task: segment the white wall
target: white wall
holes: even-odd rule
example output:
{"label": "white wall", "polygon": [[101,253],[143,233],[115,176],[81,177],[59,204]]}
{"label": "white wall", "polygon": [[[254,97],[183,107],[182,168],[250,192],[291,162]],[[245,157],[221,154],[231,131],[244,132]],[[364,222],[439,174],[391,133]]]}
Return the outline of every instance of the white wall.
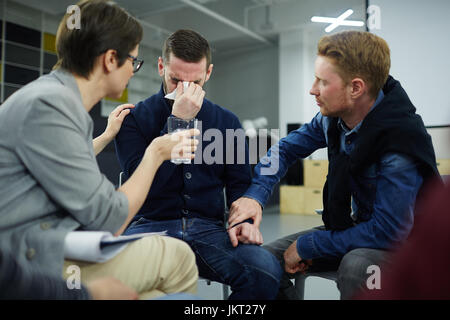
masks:
{"label": "white wall", "polygon": [[[450,62],[449,56],[450,48],[450,39],[448,32],[450,25],[450,0],[432,0],[428,1],[414,0],[370,0],[370,4],[379,6],[381,10],[381,29],[371,31],[387,40],[391,50],[391,74],[400,81],[427,126],[450,125],[450,92],[449,88]],[[450,158],[449,142],[450,138],[450,128],[428,129],[431,135],[437,159]]]}
{"label": "white wall", "polygon": [[280,89],[279,108],[279,123],[281,136],[287,135],[287,124],[296,122],[304,124],[310,121],[319,110],[315,102],[314,97],[309,94],[309,91],[314,79],[314,64],[316,56],[317,41],[324,33],[322,29],[312,28],[305,28],[286,32],[280,35],[279,54],[280,81],[279,85]]}
{"label": "white wall", "polygon": [[207,98],[236,114],[239,118],[241,122],[247,119],[252,120],[259,117],[266,117],[268,121],[268,128],[274,129],[278,129],[278,94],[279,88],[278,51],[278,47],[274,45],[238,52],[224,56],[212,57],[214,66],[212,75],[205,88]]}
{"label": "white wall", "polygon": [[418,0],[370,0],[370,4],[379,6],[381,10],[381,29],[371,31],[387,40],[390,47],[392,64],[391,74],[400,81],[423,119],[426,125],[450,125],[450,92],[449,88],[450,62],[449,56],[450,48],[450,37],[448,32],[450,27],[450,0],[432,0],[428,1]]}

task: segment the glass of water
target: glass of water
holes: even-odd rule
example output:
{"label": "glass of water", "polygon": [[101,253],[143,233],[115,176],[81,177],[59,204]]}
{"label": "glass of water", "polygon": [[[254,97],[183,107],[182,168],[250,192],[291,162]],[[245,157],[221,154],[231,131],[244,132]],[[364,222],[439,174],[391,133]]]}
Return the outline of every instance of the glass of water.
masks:
{"label": "glass of water", "polygon": [[[168,128],[168,132],[169,134],[185,130],[193,129],[193,128],[197,129],[197,122],[198,122],[196,118],[190,120],[186,120],[175,117],[169,117],[167,121]],[[175,159],[171,159],[171,162],[175,164],[190,164],[191,162],[191,158],[177,158]]]}

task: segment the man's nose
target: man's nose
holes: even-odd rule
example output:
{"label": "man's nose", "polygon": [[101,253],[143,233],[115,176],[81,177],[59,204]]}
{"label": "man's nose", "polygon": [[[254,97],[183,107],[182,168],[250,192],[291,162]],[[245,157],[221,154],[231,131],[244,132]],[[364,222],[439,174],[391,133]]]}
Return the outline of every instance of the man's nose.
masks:
{"label": "man's nose", "polygon": [[317,87],[317,81],[316,79],[313,83],[309,92],[312,96],[313,95],[317,96],[319,93],[319,91]]}

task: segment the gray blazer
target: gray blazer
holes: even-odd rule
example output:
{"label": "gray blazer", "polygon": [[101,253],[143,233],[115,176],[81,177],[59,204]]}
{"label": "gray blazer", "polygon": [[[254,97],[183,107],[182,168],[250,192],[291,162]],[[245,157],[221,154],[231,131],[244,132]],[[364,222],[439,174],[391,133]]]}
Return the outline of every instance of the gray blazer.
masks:
{"label": "gray blazer", "polygon": [[32,82],[16,92],[0,107],[0,246],[14,254],[19,262],[26,268],[41,269],[45,272],[61,276],[64,257],[64,240],[67,233],[75,229],[116,231],[124,222],[128,213],[128,200],[122,192],[116,191],[114,186],[99,170],[93,149],[93,122],[83,105],[78,86],[72,74],[63,70],[57,70]]}

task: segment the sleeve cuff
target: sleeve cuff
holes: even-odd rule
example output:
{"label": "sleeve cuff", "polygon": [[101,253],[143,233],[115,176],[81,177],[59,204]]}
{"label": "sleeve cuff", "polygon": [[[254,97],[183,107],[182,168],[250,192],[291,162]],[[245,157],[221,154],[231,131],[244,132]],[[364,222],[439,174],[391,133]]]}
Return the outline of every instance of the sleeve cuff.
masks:
{"label": "sleeve cuff", "polygon": [[[168,127],[167,120],[165,124],[165,125],[161,131],[161,134],[160,135],[162,136],[168,133]],[[171,116],[173,117],[172,114]]]}
{"label": "sleeve cuff", "polygon": [[244,197],[250,198],[255,200],[260,204],[263,209],[270,195],[268,191],[263,188],[257,185],[252,184],[247,190],[243,196]]}
{"label": "sleeve cuff", "polygon": [[297,251],[299,255],[302,259],[312,259],[317,257],[316,251],[314,246],[313,233],[308,233],[308,234],[301,236],[297,239]]}

